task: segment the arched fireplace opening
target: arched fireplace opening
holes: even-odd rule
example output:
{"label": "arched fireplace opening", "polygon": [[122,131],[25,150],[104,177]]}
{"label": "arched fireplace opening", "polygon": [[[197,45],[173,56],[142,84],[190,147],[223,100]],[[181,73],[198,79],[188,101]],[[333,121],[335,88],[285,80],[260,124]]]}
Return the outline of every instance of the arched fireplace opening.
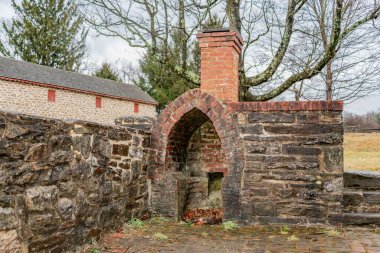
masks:
{"label": "arched fireplace opening", "polygon": [[[166,171],[171,172],[177,180],[178,204],[178,219],[186,219],[195,215],[194,219],[211,219],[215,220],[214,216],[218,216],[218,220],[221,220],[223,211],[222,185],[224,175],[227,171],[227,167],[225,163],[225,158],[223,154],[221,141],[210,119],[202,112],[195,108],[184,115],[175,125],[169,135],[165,163]],[[210,217],[201,217],[203,216],[212,216]]]}

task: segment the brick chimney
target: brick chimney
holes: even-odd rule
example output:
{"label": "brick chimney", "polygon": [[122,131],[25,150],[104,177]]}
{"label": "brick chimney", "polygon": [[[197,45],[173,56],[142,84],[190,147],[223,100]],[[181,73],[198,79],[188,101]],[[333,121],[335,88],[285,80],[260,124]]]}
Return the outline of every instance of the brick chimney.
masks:
{"label": "brick chimney", "polygon": [[238,102],[239,96],[239,80],[238,76],[239,58],[243,43],[241,35],[236,31],[228,29],[216,29],[212,30],[205,30],[198,33],[197,37],[201,51],[201,89],[221,100],[226,100],[234,102]]}

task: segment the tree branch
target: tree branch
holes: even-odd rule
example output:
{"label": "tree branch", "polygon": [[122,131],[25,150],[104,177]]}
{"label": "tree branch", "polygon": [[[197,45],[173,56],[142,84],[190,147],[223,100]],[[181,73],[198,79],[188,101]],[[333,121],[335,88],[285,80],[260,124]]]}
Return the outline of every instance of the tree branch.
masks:
{"label": "tree branch", "polygon": [[322,57],[316,64],[313,68],[309,68],[299,73],[295,74],[290,77],[282,84],[278,87],[263,95],[255,96],[250,93],[246,94],[249,101],[266,101],[278,96],[291,87],[296,82],[311,78],[320,72],[324,67],[336,54],[335,50],[338,45],[341,31],[342,13],[342,4],[343,0],[337,0],[336,4],[334,24],[333,25],[333,33],[330,41],[328,50],[325,51]]}
{"label": "tree branch", "polygon": [[289,45],[291,37],[293,31],[294,17],[296,13],[306,2],[306,0],[290,0],[288,7],[287,15],[285,25],[285,30],[280,44],[277,51],[268,67],[261,73],[255,76],[248,78],[245,86],[258,86],[265,82],[267,82],[273,75],[275,73],[282,62]]}

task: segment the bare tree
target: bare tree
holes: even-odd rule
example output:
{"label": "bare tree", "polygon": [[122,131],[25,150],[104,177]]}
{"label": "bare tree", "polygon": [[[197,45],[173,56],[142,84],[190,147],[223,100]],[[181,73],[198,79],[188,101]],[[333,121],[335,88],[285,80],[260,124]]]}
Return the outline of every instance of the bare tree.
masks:
{"label": "bare tree", "polygon": [[[173,30],[178,30],[184,35],[183,48],[181,52],[182,64],[171,66],[174,71],[186,79],[194,86],[200,85],[198,75],[188,70],[186,60],[188,56],[188,49],[194,42],[192,35],[201,27],[202,22],[213,12],[219,12],[221,17],[229,20],[230,27],[242,33],[245,44],[241,58],[240,73],[241,96],[242,100],[261,101],[268,100],[279,96],[293,86],[301,84],[305,87],[305,80],[322,75],[328,85],[327,97],[331,99],[333,92],[332,80],[336,77],[333,75],[334,63],[339,63],[339,59],[346,54],[338,54],[345,49],[343,45],[349,37],[360,36],[362,28],[370,25],[377,26],[378,19],[380,12],[380,4],[375,0],[333,0],[329,1],[321,0],[288,0],[286,7],[284,1],[276,0],[247,1],[235,0],[181,0],[177,1],[155,0],[151,1],[143,0],[80,0],[83,12],[86,16],[88,21],[101,35],[121,37],[131,46],[144,48],[156,57],[157,61],[165,62],[168,55],[164,48],[170,44],[171,39],[170,35]],[[319,49],[312,52],[313,56],[308,65],[301,68],[296,72],[292,69],[288,69],[288,59],[291,52],[290,48],[297,48],[297,42],[300,43],[300,35],[307,39],[318,36],[317,44]],[[313,21],[319,21],[319,32],[314,31],[309,34]],[[347,53],[355,55],[355,47],[353,46]]]}
{"label": "bare tree", "polygon": [[[303,98],[310,99],[320,99],[324,98],[327,100],[338,99],[342,99],[349,102],[371,93],[375,92],[379,89],[380,79],[380,60],[379,56],[380,50],[377,46],[380,41],[380,33],[370,22],[363,25],[357,30],[339,41],[336,56],[328,62],[323,70],[310,81],[306,81],[302,86],[307,91],[303,93]],[[302,49],[292,53],[288,60],[288,69],[299,69],[310,64],[301,59],[313,60],[326,50],[331,37],[332,22],[334,19],[334,13],[327,12],[329,5],[333,6],[336,2],[323,0],[312,0],[307,3],[305,13],[309,18],[305,23],[314,29],[303,28],[299,34],[294,36],[297,43],[294,43],[293,48],[296,46]],[[366,1],[347,1],[343,8],[345,13],[342,28],[347,29],[354,18],[362,13],[368,12]]]}
{"label": "bare tree", "polygon": [[133,84],[136,79],[137,77],[138,79],[139,70],[138,72],[138,67],[132,64],[130,61],[126,60],[119,60],[116,64],[118,72],[123,82],[129,84]]}
{"label": "bare tree", "polygon": [[352,127],[354,126],[359,128],[360,129],[379,128],[380,124],[378,121],[379,114],[375,112],[369,112],[363,115],[360,115],[352,113],[345,113],[343,116],[343,123],[345,127]]}

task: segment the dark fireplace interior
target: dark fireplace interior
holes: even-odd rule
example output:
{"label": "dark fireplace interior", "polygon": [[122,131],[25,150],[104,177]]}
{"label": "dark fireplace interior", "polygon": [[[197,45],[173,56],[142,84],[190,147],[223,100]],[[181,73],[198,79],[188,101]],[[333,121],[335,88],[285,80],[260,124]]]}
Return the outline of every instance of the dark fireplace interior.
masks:
{"label": "dark fireplace interior", "polygon": [[220,222],[223,215],[222,186],[223,177],[226,169],[222,152],[220,139],[211,121],[200,111],[195,109],[186,114],[182,118],[173,129],[169,137],[169,143],[167,153],[167,169],[171,171],[177,180],[178,201],[177,205],[178,209],[178,219],[190,220],[194,222],[201,221],[207,223],[213,223]]}

